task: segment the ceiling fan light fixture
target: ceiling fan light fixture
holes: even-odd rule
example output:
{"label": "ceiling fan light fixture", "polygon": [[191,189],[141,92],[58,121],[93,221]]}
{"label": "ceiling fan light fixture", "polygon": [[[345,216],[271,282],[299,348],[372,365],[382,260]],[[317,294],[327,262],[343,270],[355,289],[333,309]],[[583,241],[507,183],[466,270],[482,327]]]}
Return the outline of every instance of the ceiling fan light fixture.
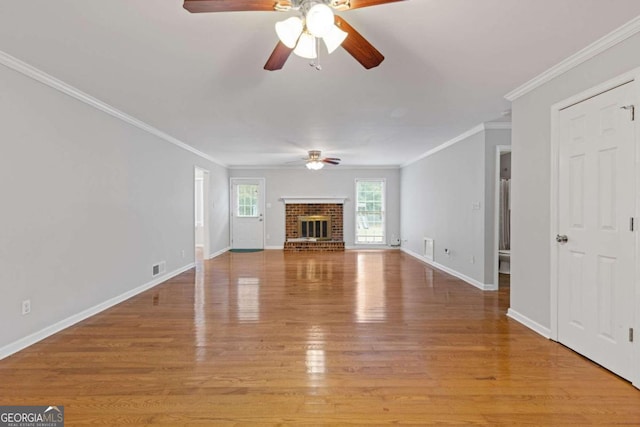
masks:
{"label": "ceiling fan light fixture", "polygon": [[278,36],[280,40],[283,44],[289,48],[293,49],[296,45],[300,36],[303,31],[303,24],[302,20],[298,17],[291,17],[283,21],[277,22],[275,25],[275,29]]}
{"label": "ceiling fan light fixture", "polygon": [[318,160],[309,160],[311,161],[307,161],[306,165],[307,169],[312,170],[319,170],[323,168],[324,167],[324,163],[322,161]]}
{"label": "ceiling fan light fixture", "polygon": [[310,8],[306,15],[306,26],[308,31],[314,36],[320,38],[324,37],[325,35],[329,33],[334,25],[335,21],[334,15],[330,7],[322,3],[318,3]]}
{"label": "ceiling fan light fixture", "polygon": [[334,24],[331,29],[323,38],[326,47],[329,54],[336,50],[344,41],[348,35],[348,33],[343,31]]}
{"label": "ceiling fan light fixture", "polygon": [[297,55],[303,58],[309,59],[313,59],[317,58],[316,41],[314,36],[307,32],[303,32],[299,39],[296,47],[293,52]]}

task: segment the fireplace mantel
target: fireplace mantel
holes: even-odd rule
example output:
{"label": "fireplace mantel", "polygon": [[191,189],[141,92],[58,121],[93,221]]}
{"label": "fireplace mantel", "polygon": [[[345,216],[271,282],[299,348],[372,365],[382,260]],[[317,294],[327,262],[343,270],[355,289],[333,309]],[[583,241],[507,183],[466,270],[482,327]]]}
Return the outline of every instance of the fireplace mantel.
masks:
{"label": "fireplace mantel", "polygon": [[336,196],[328,197],[312,197],[300,196],[296,197],[282,196],[280,199],[286,204],[344,204],[348,197],[334,197]]}

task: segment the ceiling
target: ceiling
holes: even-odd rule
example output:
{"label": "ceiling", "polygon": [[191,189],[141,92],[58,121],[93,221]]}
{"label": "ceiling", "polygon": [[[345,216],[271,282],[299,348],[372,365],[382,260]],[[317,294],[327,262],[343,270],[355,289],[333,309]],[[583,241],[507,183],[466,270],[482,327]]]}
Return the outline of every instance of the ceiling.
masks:
{"label": "ceiling", "polygon": [[504,120],[502,113],[510,108],[505,94],[640,14],[640,0],[411,0],[339,13],[387,57],[379,67],[367,71],[342,49],[321,58],[322,72],[310,67],[307,60],[292,55],[282,71],[269,72],[262,69],[277,41],[273,25],[291,14],[276,12],[243,12],[191,14],[182,8],[182,0],[31,0],[0,3],[0,50],[23,61],[205,153],[227,166],[285,166],[304,156],[309,149],[321,149],[326,156],[341,157],[346,166],[399,166],[485,121]]}

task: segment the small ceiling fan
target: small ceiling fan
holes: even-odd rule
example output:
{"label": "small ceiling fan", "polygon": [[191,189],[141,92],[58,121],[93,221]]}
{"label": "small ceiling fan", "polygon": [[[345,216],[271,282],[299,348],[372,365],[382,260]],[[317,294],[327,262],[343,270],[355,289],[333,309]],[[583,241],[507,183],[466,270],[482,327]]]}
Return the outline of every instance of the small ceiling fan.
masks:
{"label": "small ceiling fan", "polygon": [[326,157],[321,157],[321,150],[311,150],[307,152],[309,157],[301,159],[306,162],[306,167],[311,170],[319,170],[323,168],[325,164],[338,165],[341,160],[340,158]]}
{"label": "small ceiling fan", "polygon": [[[276,11],[280,12],[299,11],[302,17],[292,17],[276,24],[276,32],[280,40],[264,66],[265,70],[273,71],[282,69],[292,52],[299,56],[309,59],[316,59],[318,55],[319,41],[323,40],[329,54],[341,46],[363,66],[368,69],[378,66],[384,60],[384,56],[359,33],[341,17],[333,14],[333,10],[344,11],[405,0],[184,0],[184,8],[193,13],[242,11]],[[319,70],[319,64],[313,64]]]}

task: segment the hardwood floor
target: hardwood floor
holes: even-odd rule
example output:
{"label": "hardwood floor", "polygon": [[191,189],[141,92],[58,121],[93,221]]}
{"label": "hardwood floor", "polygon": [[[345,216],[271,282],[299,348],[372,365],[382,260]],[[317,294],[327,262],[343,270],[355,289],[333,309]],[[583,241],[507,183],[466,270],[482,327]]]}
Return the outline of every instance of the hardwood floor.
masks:
{"label": "hardwood floor", "polygon": [[498,292],[484,292],[427,266],[398,251],[348,251],[344,253],[289,253],[269,251],[254,253],[226,253],[163,284],[0,362],[0,405],[64,405],[67,425],[264,425],[381,424],[388,423],[512,426],[521,425],[640,425],[640,392],[628,383],[560,345],[547,340],[505,316],[510,292],[506,285]]}

